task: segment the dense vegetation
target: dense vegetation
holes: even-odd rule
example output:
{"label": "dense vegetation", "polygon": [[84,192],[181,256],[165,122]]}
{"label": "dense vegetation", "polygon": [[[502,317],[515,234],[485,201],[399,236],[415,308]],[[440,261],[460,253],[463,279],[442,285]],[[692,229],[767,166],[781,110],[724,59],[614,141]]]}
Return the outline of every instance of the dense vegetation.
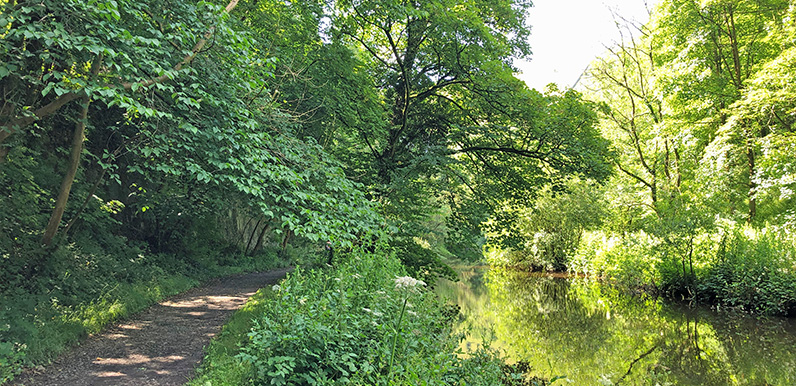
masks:
{"label": "dense vegetation", "polygon": [[[293,262],[303,264],[340,260],[346,251],[386,242],[413,277],[430,278],[451,273],[439,258],[453,253],[478,258],[483,241],[481,224],[504,203],[528,203],[528,191],[570,175],[601,180],[609,176],[607,142],[598,135],[594,106],[575,92],[551,89],[543,95],[513,77],[512,59],[528,55],[527,1],[325,2],[110,0],[1,0],[0,5],[0,279],[0,374],[5,381],[23,366],[45,363],[69,344],[113,320],[213,276]],[[444,335],[434,348],[450,348]],[[395,267],[380,273],[390,279]],[[404,372],[396,362],[396,377]]]}
{"label": "dense vegetation", "polygon": [[581,272],[614,279],[625,286],[773,314],[796,314],[796,259],[794,175],[794,111],[796,100],[794,89],[794,1],[663,0],[652,10],[650,23],[639,25],[618,19],[623,38],[593,62],[580,86],[586,98],[599,106],[600,131],[611,143],[616,173],[601,187],[586,181],[572,179],[563,194],[552,189],[530,206],[512,209],[524,219],[513,232],[521,238],[518,249],[492,248],[489,259],[499,264]]}
{"label": "dense vegetation", "polygon": [[239,321],[233,321],[209,349],[210,354],[193,385],[261,385],[399,385],[416,384],[439,385],[549,385],[545,379],[525,376],[528,368],[522,364],[505,365],[491,350],[480,350],[465,358],[458,350],[460,335],[452,334],[453,322],[458,316],[458,307],[451,305],[441,307],[436,295],[422,282],[403,275],[404,269],[399,260],[379,249],[376,253],[355,251],[332,270],[318,271],[296,270],[279,285],[263,290],[245,312],[246,317]]}
{"label": "dense vegetation", "polygon": [[[279,372],[267,366],[306,370],[304,379],[341,381],[353,372],[362,382],[391,375],[408,382],[434,369],[415,367],[434,351],[440,379],[452,379],[458,370],[439,305],[425,304],[430,319],[415,326],[422,334],[410,343],[405,334],[393,334],[392,347],[402,347],[403,362],[385,367],[389,323],[359,312],[359,303],[394,311],[400,302],[367,296],[336,304],[332,278],[360,266],[356,259],[387,261],[368,274],[372,290],[405,273],[427,281],[450,273],[442,258],[480,259],[485,247],[494,262],[583,271],[622,280],[627,284],[777,313],[792,313],[796,304],[793,177],[793,12],[791,1],[664,0],[649,22],[594,64],[583,92],[548,87],[544,92],[530,90],[514,76],[513,59],[530,56],[525,16],[532,3],[525,0],[336,1],[188,0],[0,0],[0,325],[0,378],[7,380],[23,365],[44,363],[70,343],[110,321],[212,276],[285,264],[335,262],[341,266],[323,273],[296,272],[280,301],[311,299],[313,307],[293,303],[278,310],[318,321],[300,327],[320,337],[339,322],[316,307],[341,307],[363,338],[339,352],[372,358],[375,367],[345,370],[342,356],[327,368],[307,368],[297,356],[279,363],[262,356],[285,348],[272,347],[264,324],[286,317],[266,307],[243,355],[261,375]],[[367,330],[369,322],[384,322],[381,330]],[[440,341],[426,340],[435,331]]]}

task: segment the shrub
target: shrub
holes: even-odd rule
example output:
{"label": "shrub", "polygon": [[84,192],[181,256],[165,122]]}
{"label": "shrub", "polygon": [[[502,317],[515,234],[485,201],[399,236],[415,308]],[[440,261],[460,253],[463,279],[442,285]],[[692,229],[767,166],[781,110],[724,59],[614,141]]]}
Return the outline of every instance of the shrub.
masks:
{"label": "shrub", "polygon": [[733,228],[727,232],[718,249],[714,264],[701,275],[699,286],[700,295],[713,302],[730,306],[735,306],[752,311],[765,314],[796,314],[796,245],[789,234],[771,229],[755,230],[751,228]]}
{"label": "shrub", "polygon": [[[490,234],[489,250],[486,257],[490,264],[542,271],[565,271],[581,242],[584,231],[595,228],[600,225],[605,214],[599,195],[600,189],[594,181],[584,181],[574,178],[565,182],[563,186],[556,187],[549,185],[541,189],[532,207],[522,208],[506,208],[499,217],[489,222]],[[517,223],[515,227],[506,229],[506,220],[516,218]]]}
{"label": "shrub", "polygon": [[250,371],[249,378],[253,383],[278,385],[407,384],[445,385],[452,384],[485,385],[512,384],[524,378],[515,368],[506,367],[493,353],[482,352],[467,359],[461,359],[457,353],[458,339],[451,334],[452,316],[435,295],[414,279],[402,276],[405,272],[398,259],[379,253],[370,255],[360,252],[355,252],[332,270],[325,271],[296,269],[281,285],[273,287],[273,297],[256,320],[238,357]]}
{"label": "shrub", "polygon": [[741,308],[757,313],[775,315],[796,315],[796,242],[790,233],[770,227],[759,229],[727,223],[722,232],[702,232],[693,236],[676,240],[661,240],[641,232],[621,236],[598,232],[587,232],[581,245],[569,266],[569,270],[610,279],[625,287],[647,289],[653,289],[668,296],[685,297],[705,302]]}
{"label": "shrub", "polygon": [[601,231],[586,232],[583,241],[568,267],[569,271],[605,278],[616,282],[621,285],[632,288],[655,287],[660,279],[658,268],[661,262],[660,257],[655,251],[659,243],[651,236],[641,231],[625,236],[612,235]]}

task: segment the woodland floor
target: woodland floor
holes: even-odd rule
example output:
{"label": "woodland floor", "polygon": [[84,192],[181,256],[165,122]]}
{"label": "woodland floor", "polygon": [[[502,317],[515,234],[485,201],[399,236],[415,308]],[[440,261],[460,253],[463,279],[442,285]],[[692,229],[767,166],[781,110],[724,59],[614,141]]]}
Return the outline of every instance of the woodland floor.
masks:
{"label": "woodland floor", "polygon": [[20,386],[49,385],[79,386],[90,385],[182,385],[192,378],[204,355],[203,349],[220,330],[232,313],[243,305],[258,289],[282,280],[289,268],[266,272],[246,274],[220,279],[177,295],[150,308],[87,339],[78,346],[60,356],[54,363],[42,370],[29,370],[16,378],[11,384]]}

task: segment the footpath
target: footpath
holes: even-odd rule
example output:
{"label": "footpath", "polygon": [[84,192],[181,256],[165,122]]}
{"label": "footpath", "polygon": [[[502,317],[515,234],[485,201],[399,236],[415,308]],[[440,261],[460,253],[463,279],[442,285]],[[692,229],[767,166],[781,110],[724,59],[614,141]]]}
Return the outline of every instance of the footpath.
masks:
{"label": "footpath", "polygon": [[88,386],[117,385],[121,386],[182,385],[192,378],[204,355],[204,349],[227,321],[233,312],[242,306],[258,289],[277,283],[291,268],[285,268],[271,271],[247,274],[220,279],[177,295],[154,306],[87,339],[78,346],[66,352],[57,360],[42,371],[30,370],[18,376],[11,384],[20,386]]}

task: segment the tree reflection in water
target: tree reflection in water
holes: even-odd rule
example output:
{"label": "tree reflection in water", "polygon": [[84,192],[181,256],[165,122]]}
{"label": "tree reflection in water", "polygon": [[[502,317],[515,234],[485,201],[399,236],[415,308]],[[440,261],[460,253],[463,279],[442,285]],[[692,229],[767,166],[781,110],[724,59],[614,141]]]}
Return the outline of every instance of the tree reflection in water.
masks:
{"label": "tree reflection in water", "polygon": [[625,295],[613,288],[583,278],[550,276],[469,267],[460,269],[461,282],[440,282],[438,292],[461,306],[462,319],[459,329],[469,334],[462,344],[464,349],[473,349],[484,342],[503,351],[510,359],[528,361],[538,376],[550,377],[564,374],[573,384],[676,385],[796,385],[796,321],[785,319],[756,319],[749,316],[665,303],[657,299]]}

